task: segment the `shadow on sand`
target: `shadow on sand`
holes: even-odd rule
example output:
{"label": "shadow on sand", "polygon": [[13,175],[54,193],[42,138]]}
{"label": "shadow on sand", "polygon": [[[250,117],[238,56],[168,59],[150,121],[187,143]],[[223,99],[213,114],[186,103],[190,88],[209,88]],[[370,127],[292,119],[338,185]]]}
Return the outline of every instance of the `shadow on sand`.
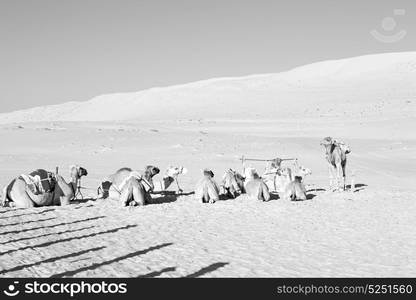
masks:
{"label": "shadow on sand", "polygon": [[151,247],[150,247],[146,249],[138,251],[122,256],[113,259],[108,261],[105,261],[101,263],[96,263],[89,266],[88,266],[74,270],[56,274],[51,276],[51,278],[72,277],[76,274],[85,271],[93,270],[103,266],[107,265],[127,259],[142,255],[147,253],[153,251],[172,245],[172,243],[167,243],[159,245]]}
{"label": "shadow on sand", "polygon": [[44,210],[39,212],[33,212],[25,214],[9,215],[11,216],[0,217],[0,219],[5,219],[19,217],[23,217],[33,215],[40,215],[48,212],[55,211],[55,209],[46,209],[48,210]]}
{"label": "shadow on sand", "polygon": [[59,226],[71,225],[84,222],[92,221],[100,219],[105,218],[105,216],[100,216],[96,217],[90,218],[69,222],[66,222],[62,223],[54,224],[46,226],[42,226],[25,229],[15,230],[6,232],[2,232],[0,233],[1,235],[12,234],[16,234],[29,231],[41,229],[58,227]]}
{"label": "shadow on sand", "polygon": [[[361,192],[359,191],[365,190],[365,188],[369,185],[365,184],[355,184],[355,188],[354,193],[357,192]],[[351,185],[347,185],[346,188],[347,190],[351,190]]]}
{"label": "shadow on sand", "polygon": [[155,271],[150,273],[138,276],[137,278],[152,278],[157,277],[165,273],[172,272],[176,271],[176,267],[167,267],[169,268],[165,268],[159,271]]}
{"label": "shadow on sand", "polygon": [[195,278],[200,277],[204,275],[212,272],[225,266],[229,264],[230,263],[219,262],[217,263],[215,263],[203,268],[200,270],[194,273],[187,275],[186,278]]}
{"label": "shadow on sand", "polygon": [[57,218],[56,217],[52,217],[50,218],[36,220],[32,220],[24,222],[20,222],[14,223],[4,224],[0,225],[0,227],[14,226],[19,225],[25,225],[27,224],[40,222],[52,220]]}
{"label": "shadow on sand", "polygon": [[50,236],[63,234],[76,232],[85,230],[90,229],[95,227],[93,226],[87,226],[89,227],[85,227],[77,229],[61,231],[60,232],[56,232],[45,234],[34,236],[27,237],[11,240],[9,240],[4,242],[0,242],[0,245],[3,245],[11,243],[24,241],[34,239]]}
{"label": "shadow on sand", "polygon": [[40,244],[27,246],[16,249],[12,249],[7,251],[1,252],[0,251],[0,255],[2,255],[9,254],[14,252],[21,251],[29,249],[47,247],[55,244],[86,238],[93,237],[105,234],[112,233],[122,230],[131,229],[129,228],[137,227],[137,225],[128,225],[126,226],[117,228],[105,231],[79,236],[62,239],[54,241],[47,242]]}
{"label": "shadow on sand", "polygon": [[83,250],[78,252],[65,255],[51,258],[40,261],[35,263],[20,265],[13,268],[2,270],[1,269],[0,274],[3,274],[22,270],[26,268],[29,268],[40,265],[44,263],[49,263],[64,259],[70,258],[82,255],[88,253],[98,251],[103,249],[106,247],[95,247],[97,248],[86,249],[88,250]]}
{"label": "shadow on sand", "polygon": [[187,196],[195,194],[193,193],[195,192],[181,193],[175,193],[173,190],[172,192],[168,191],[170,192],[166,192],[158,194],[154,194],[151,201],[147,204],[151,205],[156,204],[171,203],[177,201],[178,198],[182,196]]}

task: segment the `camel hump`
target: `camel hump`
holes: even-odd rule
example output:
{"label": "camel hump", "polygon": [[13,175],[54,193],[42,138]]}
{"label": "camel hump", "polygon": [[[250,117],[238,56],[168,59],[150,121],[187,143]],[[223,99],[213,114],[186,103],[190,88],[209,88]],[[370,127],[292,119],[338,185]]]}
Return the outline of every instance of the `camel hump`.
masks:
{"label": "camel hump", "polygon": [[46,192],[50,192],[54,190],[55,186],[55,185],[52,178],[52,173],[49,172],[43,169],[38,169],[28,174],[32,177],[39,177],[41,181],[40,182],[42,186],[42,190]]}
{"label": "camel hump", "polygon": [[125,167],[120,169],[115,173],[117,173],[127,171],[128,172],[132,172],[133,170],[131,168]]}

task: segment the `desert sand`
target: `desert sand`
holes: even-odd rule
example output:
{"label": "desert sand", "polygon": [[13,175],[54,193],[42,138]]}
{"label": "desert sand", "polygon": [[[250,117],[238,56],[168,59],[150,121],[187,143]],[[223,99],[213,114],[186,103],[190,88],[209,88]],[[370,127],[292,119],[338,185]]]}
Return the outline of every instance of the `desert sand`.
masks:
{"label": "desert sand", "polygon": [[[68,166],[75,163],[88,169],[89,175],[82,180],[84,198],[69,206],[26,209],[0,208],[0,276],[9,277],[254,277],[361,276],[365,277],[410,276],[416,275],[416,204],[415,200],[416,138],[416,53],[378,55],[321,63],[299,68],[285,73],[213,80],[128,94],[104,95],[88,101],[33,109],[0,115],[0,186],[4,186],[14,177],[37,168],[54,170],[57,165],[67,180]],[[313,172],[305,180],[308,191],[308,201],[293,202],[277,199],[264,203],[251,200],[244,195],[234,200],[220,201],[212,205],[199,203],[191,194],[205,167],[212,168],[218,181],[227,168],[241,169],[240,155],[258,158],[295,157]],[[107,200],[94,200],[100,179],[124,166],[140,169],[149,164],[157,165],[163,170],[171,164],[184,166],[190,171],[179,179],[185,195],[154,196],[152,204],[143,207],[127,208]],[[327,192],[329,182],[326,162],[319,141],[328,135],[343,139],[352,149],[347,166],[347,184],[355,174],[356,191]],[[253,167],[263,171],[265,164],[254,162]]]}

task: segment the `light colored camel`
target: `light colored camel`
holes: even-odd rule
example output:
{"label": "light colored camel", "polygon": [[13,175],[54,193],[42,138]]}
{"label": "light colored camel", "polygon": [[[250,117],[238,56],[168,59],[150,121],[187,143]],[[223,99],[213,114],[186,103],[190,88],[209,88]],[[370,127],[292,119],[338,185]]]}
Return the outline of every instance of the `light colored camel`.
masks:
{"label": "light colored camel", "polygon": [[154,192],[162,192],[167,191],[167,190],[172,184],[174,182],[176,183],[177,191],[178,194],[182,193],[183,191],[179,185],[178,179],[179,175],[183,175],[187,174],[188,170],[182,166],[178,167],[173,166],[169,166],[166,171],[164,176],[163,176],[162,180],[158,180],[158,181],[154,180]]}
{"label": "light colored camel", "polygon": [[245,185],[244,183],[245,190],[247,194],[251,199],[255,199],[261,201],[269,201],[271,198],[270,194],[269,189],[262,179],[259,176],[257,171],[253,168],[246,168],[245,171]]}
{"label": "light colored camel", "polygon": [[220,194],[226,196],[224,197],[234,198],[238,197],[240,194],[245,193],[244,182],[244,177],[236,171],[232,169],[228,169],[225,173],[222,178],[220,189]]}
{"label": "light colored camel", "polygon": [[[104,194],[104,196],[119,202],[124,206],[134,206],[138,205],[141,206],[147,204],[151,199],[150,192],[153,192],[154,187],[152,178],[160,172],[159,168],[152,166],[147,166],[143,172],[138,171],[134,171],[130,168],[124,168],[120,169],[115,173],[111,175],[102,183],[100,192]],[[108,186],[108,195],[103,187]]]}
{"label": "light colored camel", "polygon": [[202,201],[202,203],[214,203],[219,200],[219,196],[220,188],[214,179],[214,174],[211,170],[207,169],[206,168],[203,172],[203,178],[199,181],[198,182],[195,189],[195,197],[198,201]]}
{"label": "light colored camel", "polygon": [[70,172],[71,182],[67,183],[61,175],[39,169],[27,175],[22,175],[12,181],[4,190],[2,204],[20,208],[27,208],[40,206],[61,205],[68,205],[75,196],[80,178],[88,174],[87,170],[78,166],[70,166]]}
{"label": "light colored camel", "polygon": [[295,201],[301,200],[302,201],[307,199],[306,190],[305,186],[304,185],[300,176],[295,176],[294,179],[285,186],[283,193],[281,193],[279,197],[282,199],[285,199]]}
{"label": "light colored camel", "polygon": [[301,165],[296,161],[292,167],[274,167],[266,169],[265,173],[262,177],[269,188],[270,189],[276,192],[282,193],[286,190],[287,186],[295,180],[295,177],[300,177],[302,181],[308,175],[312,174],[311,170]]}
{"label": "light colored camel", "polygon": [[326,158],[328,165],[330,181],[329,185],[331,191],[338,190],[345,190],[346,186],[346,174],[347,154],[351,152],[350,148],[342,142],[339,142],[330,137],[326,137],[320,143],[325,149]]}

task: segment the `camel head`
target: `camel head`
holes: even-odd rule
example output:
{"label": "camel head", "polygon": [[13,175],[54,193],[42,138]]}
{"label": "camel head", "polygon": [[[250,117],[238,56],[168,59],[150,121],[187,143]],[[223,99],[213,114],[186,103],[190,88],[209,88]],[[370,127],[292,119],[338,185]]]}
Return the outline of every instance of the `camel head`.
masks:
{"label": "camel head", "polygon": [[320,145],[324,146],[328,146],[333,144],[334,142],[333,138],[329,137],[325,137],[322,141],[321,139]]}
{"label": "camel head", "polygon": [[298,176],[304,178],[305,176],[313,174],[312,173],[312,171],[310,169],[303,166],[298,166],[298,171],[297,169],[296,176]]}
{"label": "camel head", "polygon": [[292,170],[290,169],[291,168],[285,167],[281,169],[280,172],[280,176],[290,178],[292,177]]}
{"label": "camel head", "polygon": [[146,166],[145,171],[145,175],[146,179],[149,179],[160,173],[160,169],[157,167],[151,165],[147,165],[149,166]]}
{"label": "camel head", "polygon": [[245,169],[245,175],[244,173],[246,180],[251,180],[260,178],[260,177],[256,169],[252,167],[249,167]]}
{"label": "camel head", "polygon": [[203,174],[205,177],[212,178],[214,177],[214,174],[212,170],[208,169],[204,169],[203,172]]}
{"label": "camel head", "polygon": [[170,165],[167,169],[165,174],[167,178],[168,177],[175,178],[182,174],[184,175],[187,174],[188,170],[182,166],[177,167],[171,166]]}
{"label": "camel head", "polygon": [[343,142],[342,141],[338,141],[334,140],[333,143],[338,146],[341,150],[343,152],[346,154],[349,154],[351,151],[350,147]]}
{"label": "camel head", "polygon": [[70,171],[70,177],[74,179],[79,179],[84,176],[86,176],[88,175],[88,171],[84,168],[77,165],[73,165],[69,167]]}

